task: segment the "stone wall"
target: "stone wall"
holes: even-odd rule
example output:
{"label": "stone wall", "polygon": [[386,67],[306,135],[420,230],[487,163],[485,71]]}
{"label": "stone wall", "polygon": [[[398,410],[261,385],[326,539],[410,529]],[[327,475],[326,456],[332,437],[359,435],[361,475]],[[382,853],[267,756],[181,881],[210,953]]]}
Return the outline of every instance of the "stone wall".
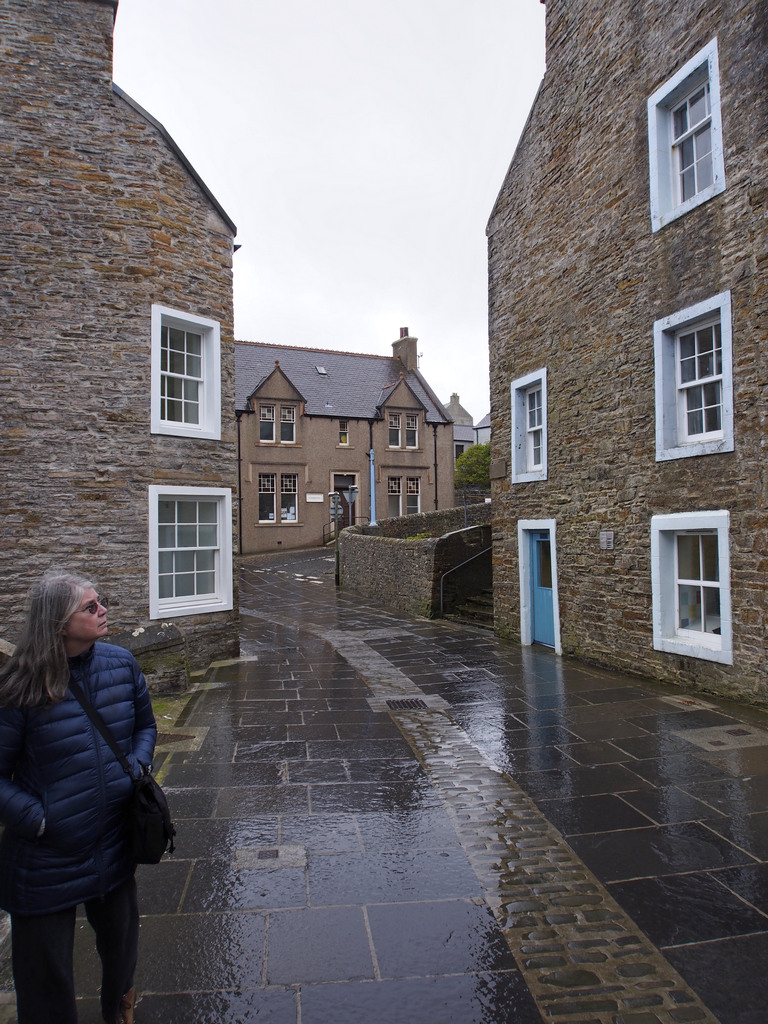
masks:
{"label": "stone wall", "polygon": [[469,505],[466,510],[462,506],[389,519],[379,520],[376,526],[363,526],[363,532],[367,535],[381,536],[405,539],[427,534],[431,537],[439,537],[444,534],[491,521],[491,503]]}
{"label": "stone wall", "polygon": [[[127,632],[148,625],[148,485],[155,484],[236,487],[232,281],[233,227],[173,150],[161,129],[111,88],[112,5],[82,0],[5,0],[0,10],[0,107],[4,115],[0,146],[0,203],[4,213],[0,240],[0,325],[0,403],[2,426],[0,573],[3,579],[0,606],[5,638],[14,641],[29,584],[53,564],[91,577],[110,600],[110,623]],[[220,442],[150,434],[150,307],[154,303],[217,320],[221,323],[223,425]],[[192,666],[238,650],[237,606],[232,612],[184,617],[177,623],[189,638]]]}
{"label": "stone wall", "polygon": [[[766,185],[768,121],[768,8],[758,0],[737,0],[731,5],[603,0],[547,0],[547,73],[488,226],[495,531],[494,570],[497,629],[519,639],[521,617],[517,531],[518,519],[554,518],[557,524],[557,558],[563,652],[621,669],[764,703],[768,692],[766,553],[768,546],[767,486],[764,465],[768,331],[768,189]],[[734,348],[735,452],[656,462],[653,322],[726,290],[731,291]],[[735,660],[732,666],[661,652],[653,648],[650,534],[651,517],[660,513],[729,510]],[[655,232],[650,227],[647,98],[715,36],[718,40],[725,154],[726,191]],[[547,368],[548,468],[546,481],[513,484],[510,477],[510,381]],[[601,550],[599,539],[601,530],[614,531],[614,550]]]}
{"label": "stone wall", "polygon": [[[491,532],[489,525],[479,525],[457,530],[438,537],[410,538],[393,535],[399,531],[393,525],[401,521],[392,519],[379,527],[352,527],[341,532],[339,547],[340,583],[342,588],[371,598],[380,603],[415,615],[434,617],[440,614],[441,578],[449,569],[456,567],[490,547]],[[489,559],[477,559],[462,573],[450,574],[443,587],[446,605],[456,602],[458,596],[476,593],[490,586]],[[447,511],[427,514],[448,518]],[[408,520],[419,518],[411,515]]]}

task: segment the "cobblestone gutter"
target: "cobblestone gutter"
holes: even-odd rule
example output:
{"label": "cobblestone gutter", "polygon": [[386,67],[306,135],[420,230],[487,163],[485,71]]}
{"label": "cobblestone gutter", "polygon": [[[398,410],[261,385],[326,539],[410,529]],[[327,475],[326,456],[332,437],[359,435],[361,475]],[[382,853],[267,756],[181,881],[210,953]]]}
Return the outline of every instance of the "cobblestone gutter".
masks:
{"label": "cobblestone gutter", "polygon": [[448,705],[422,693],[410,679],[359,639],[337,630],[320,633],[365,679],[379,710],[387,699],[422,698],[426,708],[390,712],[423,766],[456,827],[459,837],[506,939],[545,1020],[557,1024],[716,1024],[717,1020],[656,948],[648,941],[513,779],[491,766],[447,714]]}

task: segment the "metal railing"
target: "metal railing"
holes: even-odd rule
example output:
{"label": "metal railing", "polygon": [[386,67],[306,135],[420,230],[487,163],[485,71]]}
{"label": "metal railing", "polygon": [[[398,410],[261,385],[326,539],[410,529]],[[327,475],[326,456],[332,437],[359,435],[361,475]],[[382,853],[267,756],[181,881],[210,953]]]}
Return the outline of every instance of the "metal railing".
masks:
{"label": "metal railing", "polygon": [[445,577],[472,562],[476,559],[489,552],[492,551],[492,545],[476,553],[469,558],[455,566],[445,571],[440,578],[440,616],[443,617],[444,611],[444,583]]}

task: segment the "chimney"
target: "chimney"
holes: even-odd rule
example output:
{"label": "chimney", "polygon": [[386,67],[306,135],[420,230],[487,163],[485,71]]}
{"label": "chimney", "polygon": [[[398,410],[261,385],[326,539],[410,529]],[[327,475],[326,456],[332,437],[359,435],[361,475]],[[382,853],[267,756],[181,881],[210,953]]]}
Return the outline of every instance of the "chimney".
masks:
{"label": "chimney", "polygon": [[418,369],[417,338],[410,336],[408,327],[404,327],[400,329],[400,336],[398,340],[393,343],[393,356],[401,361],[405,370],[410,371],[414,371]]}

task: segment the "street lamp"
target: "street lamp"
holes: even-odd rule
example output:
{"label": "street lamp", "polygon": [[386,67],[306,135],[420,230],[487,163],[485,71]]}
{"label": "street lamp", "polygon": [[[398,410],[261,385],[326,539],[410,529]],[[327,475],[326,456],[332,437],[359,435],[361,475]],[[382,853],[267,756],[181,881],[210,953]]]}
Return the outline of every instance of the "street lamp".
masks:
{"label": "street lamp", "polygon": [[340,505],[341,497],[338,491],[333,491],[328,493],[331,501],[331,512],[334,523],[335,551],[335,583],[338,587],[340,583],[339,537],[339,522],[341,515],[341,507]]}

